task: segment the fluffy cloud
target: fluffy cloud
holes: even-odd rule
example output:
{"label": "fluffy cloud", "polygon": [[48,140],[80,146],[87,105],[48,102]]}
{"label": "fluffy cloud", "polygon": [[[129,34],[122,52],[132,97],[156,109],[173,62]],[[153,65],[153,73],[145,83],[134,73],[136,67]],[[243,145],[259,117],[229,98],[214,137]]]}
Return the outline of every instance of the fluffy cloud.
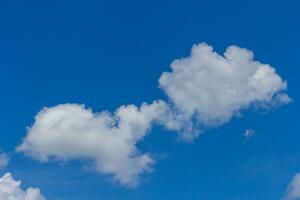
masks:
{"label": "fluffy cloud", "polygon": [[20,188],[21,182],[22,181],[18,181],[14,180],[14,179],[10,173],[7,173],[0,178],[0,199],[5,200],[46,200],[42,195],[39,189],[37,188],[29,188],[25,191]]}
{"label": "fluffy cloud", "polygon": [[289,184],[287,188],[286,194],[284,198],[284,200],[293,200],[300,199],[300,173],[297,173],[293,178],[291,182]]}
{"label": "fluffy cloud", "polygon": [[168,107],[163,101],[156,101],[151,104],[144,103],[139,107],[133,105],[123,106],[116,110],[114,114],[107,112],[93,113],[91,109],[87,109],[83,105],[73,104],[66,104],[60,105],[50,108],[45,108],[36,115],[34,124],[28,130],[27,135],[17,150],[37,159],[42,161],[59,160],[85,159],[93,162],[93,167],[98,171],[102,173],[111,175],[114,180],[123,185],[130,186],[136,186],[139,182],[139,176],[144,172],[150,171],[154,161],[148,153],[141,153],[136,145],[147,133],[153,123],[166,121],[165,118]]}
{"label": "fluffy cloud", "polygon": [[[180,113],[182,118],[187,122],[194,121],[194,127],[209,127],[221,125],[229,121],[234,115],[239,115],[242,110],[247,108],[253,104],[271,107],[287,103],[291,100],[284,92],[287,85],[277,73],[273,67],[267,64],[263,64],[253,59],[253,53],[246,49],[235,46],[229,46],[226,50],[223,56],[213,51],[212,47],[204,43],[193,46],[190,56],[173,61],[171,65],[171,72],[164,72],[161,76],[159,80],[160,87],[166,92],[176,110]],[[196,128],[196,131],[185,131],[183,137],[186,139],[192,139],[200,133]],[[187,130],[193,130],[189,126]]]}
{"label": "fluffy cloud", "polygon": [[260,105],[271,107],[287,103],[291,100],[284,92],[287,85],[270,65],[264,64],[253,60],[253,53],[248,50],[234,46],[228,47],[223,56],[214,52],[212,47],[202,43],[193,47],[190,57],[175,60],[171,65],[171,72],[164,72],[159,79],[160,86],[166,93],[170,103],[166,103],[161,100],[155,101],[151,104],[144,103],[139,107],[134,105],[122,106],[113,113],[106,112],[94,113],[82,105],[74,104],[65,104],[43,109],[36,115],[34,124],[28,129],[27,134],[22,143],[16,150],[41,161],[66,161],[76,159],[90,161],[94,169],[101,173],[109,175],[113,180],[122,185],[129,186],[135,186],[139,184],[141,175],[152,170],[155,161],[149,153],[140,151],[136,146],[146,135],[153,124],[160,124],[171,130],[179,132],[182,138],[186,140],[192,140],[200,134],[199,128],[206,128],[223,124],[242,111],[252,105]]}
{"label": "fluffy cloud", "polygon": [[0,169],[3,168],[8,164],[9,160],[9,156],[7,154],[3,153],[1,154],[0,155]]}

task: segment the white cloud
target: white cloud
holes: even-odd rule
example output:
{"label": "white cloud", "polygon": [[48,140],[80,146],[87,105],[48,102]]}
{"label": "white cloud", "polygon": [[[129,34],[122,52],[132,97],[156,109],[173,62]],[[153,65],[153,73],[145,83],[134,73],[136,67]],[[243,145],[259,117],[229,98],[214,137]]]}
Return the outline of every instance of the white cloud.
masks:
{"label": "white cloud", "polygon": [[6,167],[9,162],[10,159],[8,155],[4,153],[0,154],[0,169],[4,168],[5,167]]}
{"label": "white cloud", "polygon": [[58,160],[87,159],[94,163],[93,167],[98,171],[102,173],[111,175],[114,180],[123,185],[130,186],[134,186],[138,185],[140,175],[144,172],[151,171],[154,161],[148,153],[141,153],[136,145],[146,134],[153,122],[164,121],[168,107],[163,101],[156,101],[151,104],[144,103],[139,107],[134,105],[122,106],[113,114],[107,112],[93,113],[91,109],[87,109],[83,105],[73,104],[66,104],[60,105],[50,108],[45,108],[36,115],[34,124],[28,130],[27,135],[17,150],[42,161],[48,161],[53,159]]}
{"label": "white cloud", "polygon": [[[247,108],[253,104],[271,107],[287,103],[291,100],[284,92],[286,89],[287,85],[277,73],[273,67],[267,64],[263,64],[257,61],[253,60],[253,52],[246,49],[235,46],[229,46],[226,50],[223,56],[213,51],[212,47],[204,43],[193,46],[190,57],[178,59],[172,62],[171,67],[172,71],[163,73],[159,80],[160,87],[164,90],[176,109],[187,122],[194,121],[194,128],[201,127],[209,127],[221,125],[231,120],[233,116],[239,115],[242,110]],[[187,131],[182,135],[186,139],[192,139],[199,134],[198,128],[196,131]],[[188,130],[194,130],[189,125]]]}
{"label": "white cloud", "polygon": [[45,197],[43,197],[39,189],[37,188],[29,188],[25,190],[27,191],[22,190],[20,186],[21,185],[21,181],[18,181],[14,180],[14,179],[10,173],[7,173],[0,178],[0,199],[3,200],[46,200]]}
{"label": "white cloud", "polygon": [[289,184],[286,191],[286,196],[285,194],[284,200],[295,200],[300,199],[300,173],[297,173],[293,178],[291,182]]}
{"label": "white cloud", "polygon": [[214,52],[212,47],[202,43],[193,47],[190,57],[175,60],[171,65],[172,72],[164,72],[159,79],[160,86],[166,93],[170,100],[168,104],[161,100],[155,101],[151,104],[144,103],[139,107],[134,105],[122,106],[114,113],[106,112],[94,113],[82,105],[74,104],[65,104],[43,109],[36,115],[34,124],[28,129],[27,134],[21,145],[17,147],[17,151],[22,152],[36,159],[43,161],[49,161],[88,160],[92,162],[92,167],[99,172],[108,175],[119,184],[127,186],[135,186],[139,184],[141,175],[152,170],[155,161],[149,153],[141,152],[137,147],[137,143],[141,141],[154,123],[163,124],[167,129],[178,131],[183,139],[190,141],[199,135],[199,128],[204,128],[220,125],[230,121],[233,116],[239,115],[241,111],[252,105],[260,105],[272,107],[288,103],[291,99],[284,93],[287,85],[270,65],[264,64],[253,60],[253,52],[236,46],[229,46],[223,56]]}
{"label": "white cloud", "polygon": [[255,131],[252,129],[247,129],[243,134],[243,135],[246,139],[247,140],[255,135]]}

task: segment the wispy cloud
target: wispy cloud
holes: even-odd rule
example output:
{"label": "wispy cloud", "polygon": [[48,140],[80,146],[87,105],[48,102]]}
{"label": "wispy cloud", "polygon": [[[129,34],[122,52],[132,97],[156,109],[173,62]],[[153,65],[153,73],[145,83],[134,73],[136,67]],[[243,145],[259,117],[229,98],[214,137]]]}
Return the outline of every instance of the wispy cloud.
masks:
{"label": "wispy cloud", "polygon": [[1,154],[0,155],[0,169],[4,168],[5,167],[6,167],[9,162],[10,158],[7,154],[3,153]]}
{"label": "wispy cloud", "polygon": [[252,129],[247,129],[243,134],[243,138],[244,136],[246,140],[248,140],[256,134],[256,132]]}

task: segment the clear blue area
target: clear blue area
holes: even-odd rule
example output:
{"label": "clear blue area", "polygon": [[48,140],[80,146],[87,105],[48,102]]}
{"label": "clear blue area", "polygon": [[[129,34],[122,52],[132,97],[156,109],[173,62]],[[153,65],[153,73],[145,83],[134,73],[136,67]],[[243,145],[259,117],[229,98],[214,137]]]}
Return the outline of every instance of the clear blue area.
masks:
{"label": "clear blue area", "polygon": [[[242,0],[170,1],[114,1],[80,1],[74,0],[30,1],[0,1],[0,122],[0,144],[3,151],[12,153],[12,161],[1,173],[11,171],[17,179],[23,180],[23,186],[37,186],[49,200],[226,200],[276,200],[283,196],[286,186],[294,174],[300,170],[300,109],[299,98],[300,48],[299,1]],[[164,131],[156,127],[140,146],[143,150],[157,154],[159,158],[154,171],[137,189],[127,189],[111,184],[105,176],[82,170],[79,163],[73,162],[60,165],[53,163],[40,163],[22,155],[13,153],[16,145],[20,143],[26,132],[26,127],[32,124],[36,113],[44,106],[53,106],[65,102],[83,103],[97,111],[107,109],[111,111],[123,104],[139,104],[144,101],[150,102],[159,98],[165,99],[163,92],[159,89],[157,80],[163,71],[169,70],[169,64],[173,59],[188,55],[192,45],[204,41],[214,46],[221,54],[228,45],[235,44],[253,50],[257,60],[270,64],[276,68],[278,73],[288,82],[288,93],[295,102],[267,113],[259,113],[252,111],[244,112],[242,118],[236,119],[219,128],[210,130],[201,136],[192,144],[178,142],[174,133]],[[241,135],[249,127],[258,133],[247,142]]]}

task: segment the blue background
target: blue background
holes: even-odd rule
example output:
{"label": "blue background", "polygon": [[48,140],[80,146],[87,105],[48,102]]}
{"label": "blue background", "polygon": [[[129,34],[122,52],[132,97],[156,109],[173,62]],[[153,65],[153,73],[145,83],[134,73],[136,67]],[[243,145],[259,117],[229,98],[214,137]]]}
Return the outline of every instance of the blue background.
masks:
{"label": "blue background", "polygon": [[[12,159],[9,165],[0,172],[11,171],[17,179],[22,179],[24,188],[30,186],[39,187],[49,200],[125,200],[171,199],[182,200],[273,200],[281,198],[290,179],[300,168],[300,131],[299,106],[300,24],[299,1],[282,1],[260,0],[242,1],[238,0],[166,1],[78,1],[74,0],[46,1],[0,1],[0,122],[0,144],[3,151],[11,152]],[[217,52],[222,53],[228,45],[235,44],[254,51],[256,60],[273,65],[279,74],[288,82],[288,94],[294,99],[293,103],[267,113],[259,113],[252,111],[244,112],[242,118],[235,119],[221,127],[207,131],[192,144],[181,143],[176,140],[176,134],[167,132],[158,127],[140,145],[143,150],[151,152],[157,155],[158,162],[153,173],[137,189],[127,189],[111,184],[106,176],[83,170],[79,162],[61,163],[40,163],[22,155],[14,153],[14,148],[20,143],[26,132],[26,128],[32,124],[36,113],[44,106],[52,106],[66,102],[83,103],[95,111],[108,110],[112,111],[121,105],[134,103],[138,105],[144,101],[150,102],[158,98],[167,99],[158,86],[158,79],[163,71],[168,71],[171,60],[188,55],[192,45],[204,41],[214,46]],[[245,130],[250,128],[256,130],[256,135],[246,142],[242,135]]]}

